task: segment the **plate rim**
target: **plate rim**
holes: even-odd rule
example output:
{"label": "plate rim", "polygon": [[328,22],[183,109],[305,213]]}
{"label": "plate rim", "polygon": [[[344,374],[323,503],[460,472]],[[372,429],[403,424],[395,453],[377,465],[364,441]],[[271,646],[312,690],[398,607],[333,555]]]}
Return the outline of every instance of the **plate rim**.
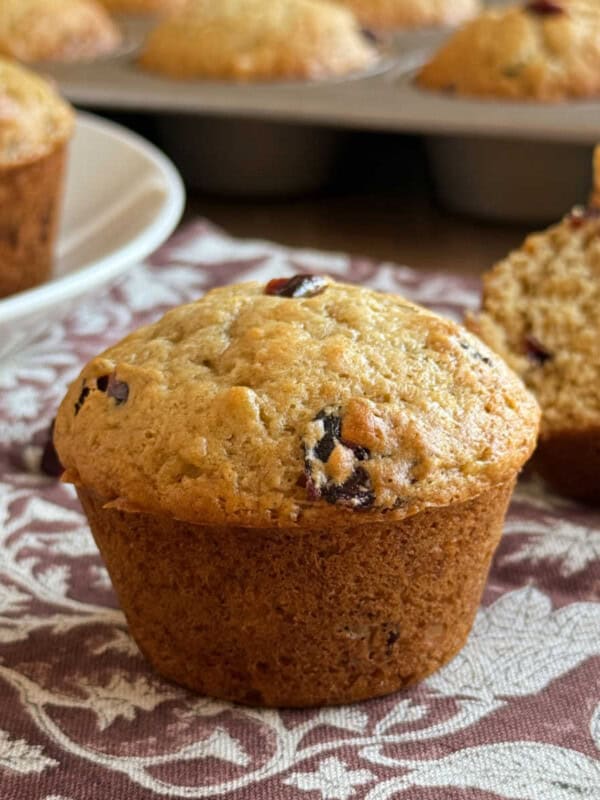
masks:
{"label": "plate rim", "polygon": [[21,317],[32,315],[59,301],[64,302],[101,285],[107,284],[128,269],[143,261],[163,243],[175,229],[183,214],[186,196],[182,178],[171,160],[157,147],[136,133],[117,123],[88,112],[76,111],[76,128],[92,129],[125,143],[141,152],[154,163],[162,175],[165,185],[165,198],[164,203],[155,220],[126,244],[110,254],[84,264],[74,272],[37,286],[0,299],[0,324],[4,325]]}

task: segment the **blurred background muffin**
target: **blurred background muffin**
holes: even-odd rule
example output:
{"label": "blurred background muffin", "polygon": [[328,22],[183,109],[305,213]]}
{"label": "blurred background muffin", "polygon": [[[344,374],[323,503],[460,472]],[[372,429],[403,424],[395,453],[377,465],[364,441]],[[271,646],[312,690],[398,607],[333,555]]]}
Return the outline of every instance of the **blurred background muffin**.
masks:
{"label": "blurred background muffin", "polygon": [[572,97],[592,96],[600,93],[600,3],[590,0],[539,0],[525,4],[487,11],[460,30],[444,45],[422,69],[418,76],[418,83],[424,87],[468,95],[491,96],[548,101],[557,101]]}
{"label": "blurred background muffin", "polygon": [[458,24],[474,16],[481,8],[480,0],[336,0],[341,4],[353,10],[363,25],[377,29],[399,29]]}
{"label": "blurred background muffin", "polygon": [[187,0],[101,0],[102,4],[111,12],[116,13],[139,14],[156,14],[169,13],[182,8]]}
{"label": "blurred background muffin", "polygon": [[258,0],[222,0],[218,4],[207,0],[189,0],[182,12],[169,17],[150,34],[139,61],[142,67],[176,78],[200,77],[239,80],[271,80],[342,75],[367,68],[377,60],[377,52],[361,33],[358,22],[350,11],[325,0],[272,0],[268,3]]}
{"label": "blurred background muffin", "polygon": [[121,35],[118,28],[104,7],[94,0],[3,0],[0,4],[0,54],[12,57],[25,62],[90,60],[113,51],[121,45]]}
{"label": "blurred background muffin", "polygon": [[49,84],[36,75],[10,62],[0,59],[0,297],[39,284],[47,278],[51,270],[53,245],[58,223],[66,145],[73,131],[73,116],[70,106],[62,100]]}

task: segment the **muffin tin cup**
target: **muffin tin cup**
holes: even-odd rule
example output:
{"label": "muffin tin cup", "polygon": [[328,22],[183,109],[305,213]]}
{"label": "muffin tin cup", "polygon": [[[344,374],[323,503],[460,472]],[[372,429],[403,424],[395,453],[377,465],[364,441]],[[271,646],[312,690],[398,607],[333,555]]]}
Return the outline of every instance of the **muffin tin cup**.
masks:
{"label": "muffin tin cup", "polygon": [[[589,163],[583,164],[590,146],[600,139],[600,100],[595,98],[553,104],[467,97],[422,89],[415,83],[416,71],[452,31],[441,29],[428,29],[393,33],[381,45],[382,60],[373,69],[339,78],[247,83],[207,80],[176,81],[138,68],[134,54],[83,65],[53,65],[49,70],[69,99],[87,106],[155,114],[166,145],[192,183],[201,186],[212,184],[216,193],[267,194],[269,181],[275,185],[274,194],[285,194],[286,172],[293,194],[304,189],[294,187],[292,155],[282,161],[282,147],[270,133],[259,147],[265,168],[258,178],[243,162],[243,151],[236,145],[242,165],[237,181],[226,154],[217,162],[207,163],[195,155],[193,121],[222,119],[221,133],[242,140],[235,131],[226,131],[243,119],[300,126],[316,125],[347,129],[371,129],[401,133],[420,133],[430,137],[431,160],[439,196],[448,208],[479,217],[525,222],[545,222],[560,215],[574,202],[584,202],[588,184]],[[138,41],[154,23],[148,20],[127,22],[130,39]],[[316,189],[324,178],[309,180],[309,173],[324,156],[316,143],[313,163],[308,159],[306,181]],[[179,122],[182,132],[167,129],[172,125],[164,115],[187,115],[189,123]],[[262,155],[272,143],[272,166]]]}
{"label": "muffin tin cup", "polygon": [[514,221],[543,224],[559,220],[573,205],[585,203],[591,186],[592,147],[537,141],[508,141],[495,138],[447,137],[427,137],[426,145],[436,193],[445,207],[458,213],[499,221]]}
{"label": "muffin tin cup", "polygon": [[156,139],[178,167],[188,185],[211,194],[260,197],[289,196],[312,192],[326,184],[331,175],[337,159],[342,134],[330,129],[245,119],[200,118],[182,115],[167,115],[156,119]]}
{"label": "muffin tin cup", "polygon": [[464,644],[473,623],[513,487],[512,479],[469,501],[421,512],[401,521],[388,520],[384,514],[369,522],[363,513],[340,509],[339,525],[312,529],[294,527],[251,528],[192,524],[167,517],[117,510],[91,491],[79,486],[79,495],[136,643],[161,675],[203,694],[254,706],[299,707],[348,703],[390,693],[425,677],[451,659]]}

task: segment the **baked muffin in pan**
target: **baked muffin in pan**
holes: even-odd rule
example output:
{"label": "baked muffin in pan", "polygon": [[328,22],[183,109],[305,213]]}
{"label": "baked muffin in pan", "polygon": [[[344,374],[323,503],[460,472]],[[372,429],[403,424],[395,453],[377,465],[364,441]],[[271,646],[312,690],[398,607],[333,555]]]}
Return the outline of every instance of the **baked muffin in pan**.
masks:
{"label": "baked muffin in pan", "polygon": [[467,95],[553,102],[572,98],[596,96],[600,91],[600,4],[595,0],[535,0],[524,4],[488,10],[456,32],[418,73],[417,81],[422,87]]}
{"label": "baked muffin in pan", "polygon": [[378,54],[368,38],[364,36],[356,19],[350,11],[325,0],[232,0],[188,0],[182,11],[169,16],[150,33],[139,59],[140,66],[175,79],[209,78],[242,81],[263,80],[312,79],[340,76],[367,69],[377,62]]}
{"label": "baked muffin in pan", "polygon": [[39,62],[46,61],[69,62],[94,59],[115,51],[121,44],[122,39],[120,31],[103,6],[95,0],[3,0],[0,4],[0,54],[25,62]]}

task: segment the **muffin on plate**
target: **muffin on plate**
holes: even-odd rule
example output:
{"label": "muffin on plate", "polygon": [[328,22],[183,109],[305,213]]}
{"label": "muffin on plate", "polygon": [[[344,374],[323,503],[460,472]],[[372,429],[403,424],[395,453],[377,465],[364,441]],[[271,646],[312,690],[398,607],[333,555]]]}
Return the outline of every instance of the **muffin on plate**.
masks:
{"label": "muffin on plate", "polygon": [[181,12],[168,17],[149,36],[139,60],[141,67],[175,78],[207,78],[249,81],[253,80],[308,79],[345,75],[368,68],[377,61],[377,52],[361,31],[358,23],[351,12],[326,0],[271,0],[267,4],[262,0],[189,0]]}
{"label": "muffin on plate", "polygon": [[[560,493],[594,503],[600,503],[600,206],[576,208],[558,224],[541,233],[530,235],[521,248],[496,265],[485,277],[481,312],[469,318],[468,323],[523,379],[536,396],[542,409],[540,437],[534,461],[540,473]],[[600,151],[596,150],[596,200],[600,200]]]}
{"label": "muffin on plate", "polygon": [[480,11],[481,7],[479,0],[336,0],[341,4],[353,10],[362,24],[376,30],[416,28],[459,24],[474,16]]}
{"label": "muffin on plate", "polygon": [[454,34],[419,72],[417,81],[423,87],[469,95],[552,102],[571,98],[597,95],[600,91],[600,4],[595,0],[538,0],[520,5],[488,10]]}
{"label": "muffin on plate", "polygon": [[215,289],[200,300],[167,313],[161,321],[137,331],[90,362],[70,388],[56,418],[55,443],[67,480],[75,484],[137,644],[161,674],[201,693],[253,705],[302,706],[349,702],[392,692],[431,673],[462,648],[475,615],[516,476],[534,448],[540,414],[536,402],[502,360],[464,329],[398,297],[307,275]]}
{"label": "muffin on plate", "polygon": [[49,276],[52,266],[53,248],[59,217],[66,149],[73,130],[74,118],[71,108],[45,80],[12,62],[0,58],[0,297],[40,284]]}
{"label": "muffin on plate", "polygon": [[0,54],[12,57],[24,62],[37,62],[46,61],[69,62],[81,60],[91,60],[114,51],[121,43],[121,34],[105,9],[95,0],[3,0],[0,4]]}
{"label": "muffin on plate", "polygon": [[104,6],[114,13],[139,14],[159,14],[170,13],[182,8],[187,0],[100,0]]}

